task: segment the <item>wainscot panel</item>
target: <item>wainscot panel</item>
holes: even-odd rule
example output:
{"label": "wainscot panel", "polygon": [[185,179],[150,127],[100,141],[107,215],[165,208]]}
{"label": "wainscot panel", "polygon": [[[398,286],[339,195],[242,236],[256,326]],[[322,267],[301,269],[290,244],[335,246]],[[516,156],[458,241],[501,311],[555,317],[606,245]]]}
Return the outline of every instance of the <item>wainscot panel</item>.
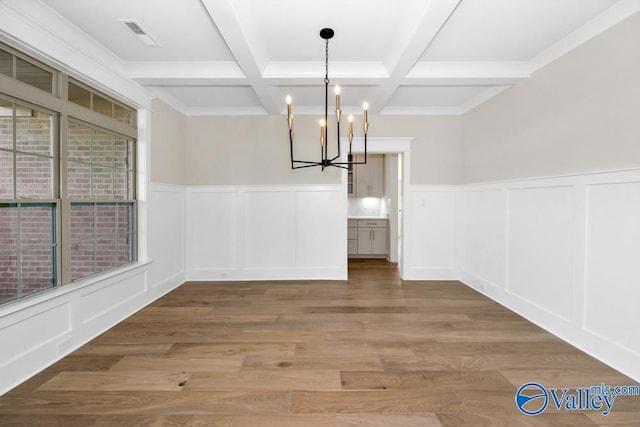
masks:
{"label": "wainscot panel", "polygon": [[315,186],[193,186],[187,188],[187,238],[188,280],[303,280],[308,279],[331,280],[345,280],[347,276],[346,235],[347,199],[343,187],[339,185],[319,185]]}
{"label": "wainscot panel", "polygon": [[461,221],[464,225],[460,239],[462,247],[461,278],[463,282],[634,379],[640,381],[640,335],[635,332],[634,325],[640,324],[640,287],[638,283],[638,260],[640,256],[640,169],[481,184],[463,186]]}

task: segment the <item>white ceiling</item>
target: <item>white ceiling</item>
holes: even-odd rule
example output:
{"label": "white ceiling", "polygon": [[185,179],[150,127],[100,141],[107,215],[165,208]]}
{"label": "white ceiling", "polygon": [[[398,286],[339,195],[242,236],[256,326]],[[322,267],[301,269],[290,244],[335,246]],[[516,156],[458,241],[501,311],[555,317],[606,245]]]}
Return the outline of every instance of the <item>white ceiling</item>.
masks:
{"label": "white ceiling", "polygon": [[[500,92],[503,88],[527,78],[536,70],[619,21],[638,7],[629,7],[633,0],[246,0],[39,0],[122,60],[124,74],[187,114],[279,114],[284,112],[284,96],[291,93],[297,114],[318,113],[324,102],[324,41],[318,35],[322,27],[332,27],[337,35],[329,42],[330,82],[342,85],[342,107],[345,112],[358,111],[362,102],[368,101],[374,114],[460,114]],[[120,21],[134,19],[160,46],[146,47]]]}

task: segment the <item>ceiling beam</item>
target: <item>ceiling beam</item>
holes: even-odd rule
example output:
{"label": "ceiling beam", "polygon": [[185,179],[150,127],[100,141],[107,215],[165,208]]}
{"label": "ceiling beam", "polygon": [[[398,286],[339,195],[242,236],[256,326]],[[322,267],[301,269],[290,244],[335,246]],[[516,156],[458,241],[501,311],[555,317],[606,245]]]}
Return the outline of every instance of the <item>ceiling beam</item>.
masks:
{"label": "ceiling beam", "polygon": [[180,62],[176,61],[152,62],[125,62],[125,72],[127,77],[136,79],[141,78],[199,78],[244,79],[245,77],[242,71],[234,61],[202,62]]}
{"label": "ceiling beam", "polygon": [[405,46],[394,59],[390,61],[389,68],[389,77],[383,85],[378,88],[370,104],[372,113],[379,113],[388,102],[398,87],[421,57],[423,53],[435,38],[462,0],[432,0],[416,30],[403,45]]}
{"label": "ceiling beam", "polygon": [[401,82],[402,85],[413,85],[436,86],[458,85],[462,86],[475,85],[483,86],[488,85],[504,85],[513,84],[530,77],[529,65],[525,62],[417,62]]}
{"label": "ceiling beam", "polygon": [[246,77],[248,83],[253,89],[267,114],[274,115],[280,114],[284,108],[284,103],[280,106],[275,100],[274,95],[267,84],[263,81],[261,69],[256,59],[256,53],[252,51],[235,11],[230,0],[200,0],[213,23],[221,34],[234,57],[238,65]]}

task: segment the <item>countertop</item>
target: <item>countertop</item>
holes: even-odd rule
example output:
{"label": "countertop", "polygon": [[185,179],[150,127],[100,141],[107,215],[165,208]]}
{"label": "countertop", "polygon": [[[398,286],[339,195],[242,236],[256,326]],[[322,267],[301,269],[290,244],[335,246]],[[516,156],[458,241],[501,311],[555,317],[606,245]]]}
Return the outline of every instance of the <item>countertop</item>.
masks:
{"label": "countertop", "polygon": [[348,219],[351,220],[388,220],[388,217],[384,216],[348,216]]}

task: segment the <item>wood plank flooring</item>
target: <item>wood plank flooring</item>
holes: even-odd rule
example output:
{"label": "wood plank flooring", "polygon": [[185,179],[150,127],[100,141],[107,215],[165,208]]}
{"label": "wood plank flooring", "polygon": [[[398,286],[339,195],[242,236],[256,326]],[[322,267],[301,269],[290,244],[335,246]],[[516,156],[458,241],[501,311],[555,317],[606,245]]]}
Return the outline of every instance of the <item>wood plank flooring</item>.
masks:
{"label": "wood plank flooring", "polygon": [[638,385],[631,380],[458,282],[401,282],[394,265],[375,260],[350,261],[348,282],[196,282],[186,283],[0,398],[0,426],[180,426],[334,426],[338,427],[381,426],[640,426],[640,397],[618,397],[609,416],[589,411],[558,411],[550,406],[543,414],[532,418],[519,413],[514,402],[515,390],[525,382],[536,381],[550,387],[576,387],[604,383],[612,385]]}

